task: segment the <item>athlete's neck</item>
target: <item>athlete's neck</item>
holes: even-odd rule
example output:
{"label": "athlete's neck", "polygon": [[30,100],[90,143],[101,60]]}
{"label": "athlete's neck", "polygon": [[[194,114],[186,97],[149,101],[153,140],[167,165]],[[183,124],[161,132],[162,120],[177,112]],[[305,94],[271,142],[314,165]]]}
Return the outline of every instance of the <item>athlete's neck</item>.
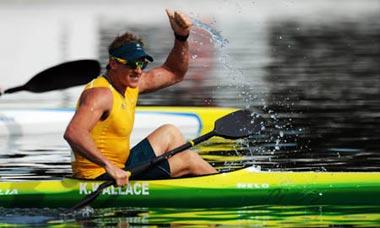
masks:
{"label": "athlete's neck", "polygon": [[122,86],[119,85],[119,83],[117,83],[117,79],[114,79],[107,71],[104,75],[104,76],[106,79],[112,86],[116,91],[124,97],[125,92],[126,88]]}

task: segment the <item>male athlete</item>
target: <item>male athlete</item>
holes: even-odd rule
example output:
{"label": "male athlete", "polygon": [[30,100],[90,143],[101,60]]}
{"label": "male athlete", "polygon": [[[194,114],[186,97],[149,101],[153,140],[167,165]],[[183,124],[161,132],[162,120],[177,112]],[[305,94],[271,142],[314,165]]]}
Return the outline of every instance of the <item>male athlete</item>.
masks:
{"label": "male athlete", "polygon": [[[126,185],[131,174],[128,170],[185,143],[184,137],[176,127],[171,125],[164,125],[155,130],[143,140],[130,150],[130,137],[133,127],[136,105],[139,94],[151,92],[167,87],[182,81],[188,68],[189,58],[189,49],[187,39],[190,33],[192,23],[189,17],[181,12],[166,10],[175,39],[174,46],[163,65],[144,71],[148,63],[153,61],[152,57],[145,52],[143,41],[132,34],[127,33],[115,38],[108,48],[109,60],[106,73],[95,79],[86,86],[79,99],[77,109],[65,132],[64,137],[70,145],[74,154],[72,165],[74,177],[89,179],[109,179],[113,178],[118,186]],[[198,175],[216,173],[216,170],[195,152],[186,151],[175,155],[135,178],[140,179],[158,179],[188,175]]]}

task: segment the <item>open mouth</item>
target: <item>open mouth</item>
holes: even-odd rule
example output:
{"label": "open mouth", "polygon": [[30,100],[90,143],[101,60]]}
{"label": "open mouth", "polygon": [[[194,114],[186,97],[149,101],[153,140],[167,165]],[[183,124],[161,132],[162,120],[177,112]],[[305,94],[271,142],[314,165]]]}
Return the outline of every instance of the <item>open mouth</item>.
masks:
{"label": "open mouth", "polygon": [[139,79],[139,75],[130,75],[129,78],[133,80],[138,80]]}

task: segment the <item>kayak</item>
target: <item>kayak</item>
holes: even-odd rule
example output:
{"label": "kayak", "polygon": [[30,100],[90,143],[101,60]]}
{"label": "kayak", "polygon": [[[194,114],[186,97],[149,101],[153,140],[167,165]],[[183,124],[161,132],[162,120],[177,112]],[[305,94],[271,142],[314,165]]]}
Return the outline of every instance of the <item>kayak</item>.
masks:
{"label": "kayak", "polygon": [[[137,107],[136,112],[134,127],[132,138],[141,139],[147,136],[153,130],[163,124],[172,124],[180,128],[186,138],[194,138],[205,132],[212,130],[215,120],[222,116],[237,110],[232,108],[214,107],[164,107],[144,106],[142,107]],[[13,110],[9,109],[0,109],[0,136],[32,135],[41,134],[62,134],[74,113],[74,109],[17,109]]]}
{"label": "kayak", "polygon": [[[125,187],[109,187],[103,190],[99,196],[90,206],[96,208],[121,207],[140,207],[155,208],[160,207],[191,208],[240,207],[256,205],[369,205],[380,205],[380,172],[263,172],[254,167],[249,167],[230,172],[196,177],[179,178],[162,180],[152,180],[132,181]],[[22,181],[0,181],[0,207],[9,208],[70,208],[96,189],[101,182],[68,178],[64,178],[60,180]]]}

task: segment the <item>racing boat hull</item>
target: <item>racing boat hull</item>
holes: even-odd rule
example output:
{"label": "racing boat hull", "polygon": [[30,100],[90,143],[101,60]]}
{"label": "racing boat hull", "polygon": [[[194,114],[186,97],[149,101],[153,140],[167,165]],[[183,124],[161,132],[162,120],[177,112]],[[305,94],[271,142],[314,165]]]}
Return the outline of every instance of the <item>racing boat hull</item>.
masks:
{"label": "racing boat hull", "polygon": [[[257,205],[380,205],[380,172],[261,172],[252,167],[231,172],[197,177],[161,180],[131,181],[127,187],[110,187],[104,190],[101,194],[91,205],[96,208],[113,207],[153,207],[198,208],[233,207],[239,207]],[[25,208],[39,208],[43,207],[54,208],[68,208],[79,202],[86,195],[94,191],[101,182],[66,178],[59,180],[0,182],[0,207]]]}

